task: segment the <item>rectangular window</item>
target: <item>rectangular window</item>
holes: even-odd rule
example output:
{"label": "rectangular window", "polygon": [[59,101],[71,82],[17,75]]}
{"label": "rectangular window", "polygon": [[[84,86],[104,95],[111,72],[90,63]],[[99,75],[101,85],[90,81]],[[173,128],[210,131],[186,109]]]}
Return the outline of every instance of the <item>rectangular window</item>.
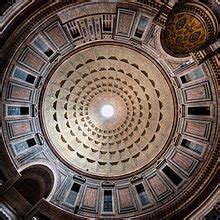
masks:
{"label": "rectangular window", "polygon": [[79,190],[81,186],[80,184],[74,183],[69,193],[69,194],[66,199],[66,202],[70,204],[74,205],[78,194]]}
{"label": "rectangular window", "polygon": [[39,50],[43,53],[48,57],[52,57],[50,56],[54,53],[51,49],[45,42],[41,37],[37,37],[33,42],[34,44],[37,48]]}
{"label": "rectangular window", "polygon": [[195,80],[204,76],[203,71],[201,69],[197,69],[187,74],[180,77],[181,80],[183,84],[189,82],[193,80]]}
{"label": "rectangular window", "polygon": [[104,200],[103,211],[106,212],[113,212],[112,199],[112,190],[104,190]]}
{"label": "rectangular window", "polygon": [[27,140],[14,144],[14,148],[17,154],[18,153],[19,153],[37,144],[36,143],[36,142],[34,138],[32,138]]}
{"label": "rectangular window", "polygon": [[191,115],[210,115],[210,107],[208,106],[204,107],[188,107],[188,114]]}
{"label": "rectangular window", "polygon": [[181,183],[183,179],[172,170],[169,166],[165,166],[162,170],[171,181],[177,186]]}
{"label": "rectangular window", "polygon": [[16,68],[14,72],[14,76],[13,74],[14,77],[27,82],[33,84],[36,78],[36,77],[33,76],[29,74],[23,70],[19,68]]}
{"label": "rectangular window", "polygon": [[195,143],[185,139],[183,139],[181,143],[181,147],[182,146],[195,152],[199,154],[201,154],[203,152],[203,148],[204,148],[202,145]]}
{"label": "rectangular window", "polygon": [[28,115],[29,113],[29,107],[12,106],[8,106],[7,109],[8,107],[8,115]]}
{"label": "rectangular window", "polygon": [[142,184],[139,184],[135,186],[136,189],[140,199],[142,206],[144,206],[148,204],[149,202],[149,200],[146,193],[144,188]]}
{"label": "rectangular window", "polygon": [[136,36],[134,37],[142,38],[143,34],[148,23],[148,19],[149,20],[147,17],[141,16],[141,17],[138,24],[137,28],[134,35]]}

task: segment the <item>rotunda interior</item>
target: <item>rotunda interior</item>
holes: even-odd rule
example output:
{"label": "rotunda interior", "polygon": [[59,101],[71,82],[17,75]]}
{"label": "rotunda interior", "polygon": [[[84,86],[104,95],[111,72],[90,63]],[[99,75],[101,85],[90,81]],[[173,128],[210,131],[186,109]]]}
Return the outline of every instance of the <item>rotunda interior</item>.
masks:
{"label": "rotunda interior", "polygon": [[220,153],[218,136],[219,130],[219,104],[218,100],[220,73],[220,4],[218,0],[138,0],[94,1],[66,0],[48,1],[44,0],[24,1],[1,1],[0,6],[0,33],[1,106],[0,171],[0,219],[30,219],[34,220],[55,219],[147,219],[151,220],[204,219],[220,219]]}

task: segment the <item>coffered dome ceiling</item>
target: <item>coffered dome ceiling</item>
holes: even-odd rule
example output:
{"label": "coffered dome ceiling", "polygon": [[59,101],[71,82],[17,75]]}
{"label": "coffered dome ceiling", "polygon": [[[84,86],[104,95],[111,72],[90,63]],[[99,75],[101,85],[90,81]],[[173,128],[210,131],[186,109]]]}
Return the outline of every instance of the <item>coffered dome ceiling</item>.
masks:
{"label": "coffered dome ceiling", "polygon": [[[4,156],[5,167],[1,171],[4,178],[2,191],[6,192],[12,187],[11,197],[4,196],[6,201],[13,197],[24,202],[24,208],[19,210],[19,214],[28,218],[36,215],[59,219],[70,218],[117,218],[144,217],[148,219],[169,219],[188,206],[196,196],[200,194],[215,171],[218,157],[217,106],[218,84],[216,78],[218,68],[215,57],[205,61],[204,51],[188,54],[208,42],[202,37],[198,43],[194,36],[188,36],[190,44],[187,48],[176,44],[178,32],[173,31],[173,26],[188,29],[184,22],[200,22],[199,15],[195,18],[182,11],[166,23],[167,13],[172,10],[173,5],[150,1],[145,3],[138,2],[114,3],[52,3],[39,10],[28,20],[21,24],[14,35],[9,38],[5,52],[3,91],[3,115]],[[208,27],[198,25],[202,32],[208,33]],[[27,183],[31,183],[39,194],[30,189]],[[171,25],[166,27],[167,33],[162,33],[166,24]],[[178,50],[177,56],[170,56]]]}
{"label": "coffered dome ceiling", "polygon": [[[151,57],[146,57],[135,50],[120,46],[110,45],[94,46],[81,50],[64,61],[55,71],[46,86],[46,90],[43,97],[42,111],[44,124],[49,137],[55,149],[72,165],[97,175],[102,175],[110,177],[130,173],[146,165],[159,154],[162,149],[167,147],[173,133],[171,129],[175,127],[174,112],[174,98],[171,92],[170,83],[162,70],[156,67],[158,65]],[[102,108],[109,104],[114,110],[113,116],[108,117],[102,114]]]}

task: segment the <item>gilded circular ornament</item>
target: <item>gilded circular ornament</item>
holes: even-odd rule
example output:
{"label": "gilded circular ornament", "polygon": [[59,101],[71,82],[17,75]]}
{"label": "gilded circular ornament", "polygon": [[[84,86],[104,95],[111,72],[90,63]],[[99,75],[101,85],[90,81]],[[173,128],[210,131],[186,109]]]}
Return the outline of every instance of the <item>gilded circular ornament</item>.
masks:
{"label": "gilded circular ornament", "polygon": [[179,54],[187,54],[190,52],[195,51],[202,47],[206,41],[207,33],[206,27],[204,25],[198,18],[192,15],[184,13],[179,13],[174,15],[173,15],[168,22],[164,33],[164,38],[166,46],[173,52]]}
{"label": "gilded circular ornament", "polygon": [[60,65],[51,77],[47,85],[44,93],[42,111],[45,129],[49,140],[54,149],[70,166],[88,173],[103,176],[121,176],[138,170],[150,163],[162,150],[167,147],[172,135],[172,128],[175,123],[175,106],[172,93],[169,85],[166,79],[160,70],[149,59],[137,52],[127,48],[118,46],[107,45],[103,46],[94,46],[83,50],[73,55]]}

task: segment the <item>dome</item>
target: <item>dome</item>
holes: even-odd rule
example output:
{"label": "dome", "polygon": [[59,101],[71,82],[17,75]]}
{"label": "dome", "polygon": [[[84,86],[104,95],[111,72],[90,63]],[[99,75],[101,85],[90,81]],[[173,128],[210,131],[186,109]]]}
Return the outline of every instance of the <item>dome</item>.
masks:
{"label": "dome", "polygon": [[46,133],[56,151],[70,163],[73,167],[81,168],[94,174],[111,177],[118,176],[135,171],[146,165],[169,144],[176,122],[175,118],[175,96],[172,95],[170,82],[164,72],[151,57],[145,57],[131,48],[127,48],[120,45],[111,45],[106,43],[106,45],[96,46],[91,46],[72,55],[59,66],[52,75],[45,87],[45,91],[42,98],[42,118]]}
{"label": "dome", "polygon": [[[102,1],[60,1],[54,2],[34,1],[31,3],[17,2],[12,5],[4,4],[3,14],[1,60],[1,69],[4,74],[2,81],[2,141],[0,177],[0,192],[2,196],[0,214],[8,219],[16,219],[21,217],[27,219],[85,219],[89,218],[112,219],[191,219],[210,218],[217,215],[219,161],[218,132],[218,73],[219,40],[217,39],[218,5],[209,3],[180,3],[176,1]],[[23,15],[25,21],[19,22]],[[191,31],[188,26],[194,26]]]}

